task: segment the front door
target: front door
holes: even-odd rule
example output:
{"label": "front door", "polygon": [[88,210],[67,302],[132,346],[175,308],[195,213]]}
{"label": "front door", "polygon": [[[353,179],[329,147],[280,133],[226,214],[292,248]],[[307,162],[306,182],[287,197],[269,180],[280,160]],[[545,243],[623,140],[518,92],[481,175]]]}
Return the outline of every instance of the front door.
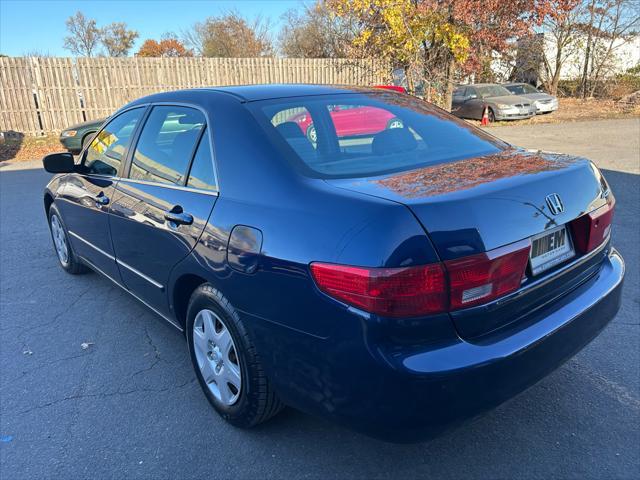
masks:
{"label": "front door", "polygon": [[119,171],[126,156],[127,149],[134,131],[145,111],[143,107],[129,110],[112,119],[94,138],[90,145],[82,154],[82,159],[77,173],[65,176],[61,182],[60,196],[56,200],[65,221],[71,243],[75,252],[105,274],[120,283],[120,277],[116,266],[114,252],[109,232],[109,221],[108,217],[109,205],[113,197]]}
{"label": "front door", "polygon": [[111,231],[117,264],[125,286],[142,300],[163,314],[169,314],[167,284],[172,268],[191,252],[205,227],[217,197],[210,140],[203,113],[195,108],[161,105],[154,106],[143,127],[132,155],[128,174],[118,182],[111,206]]}

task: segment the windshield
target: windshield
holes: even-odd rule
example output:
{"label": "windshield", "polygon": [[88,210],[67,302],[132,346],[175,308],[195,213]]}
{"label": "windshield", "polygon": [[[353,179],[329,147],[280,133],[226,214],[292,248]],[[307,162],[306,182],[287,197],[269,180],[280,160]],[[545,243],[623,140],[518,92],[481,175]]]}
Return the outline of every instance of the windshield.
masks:
{"label": "windshield", "polygon": [[480,97],[483,98],[505,96],[511,95],[510,91],[503,87],[498,85],[490,85],[486,86],[477,86],[475,87]]}
{"label": "windshield", "polygon": [[540,92],[532,86],[528,84],[519,84],[517,85],[511,85],[506,87],[508,90],[514,94],[519,95],[536,93]]}
{"label": "windshield", "polygon": [[346,178],[373,176],[494,153],[506,147],[504,143],[439,109],[412,96],[391,93],[312,96],[254,102],[248,106],[286,158],[308,175],[321,178]]}

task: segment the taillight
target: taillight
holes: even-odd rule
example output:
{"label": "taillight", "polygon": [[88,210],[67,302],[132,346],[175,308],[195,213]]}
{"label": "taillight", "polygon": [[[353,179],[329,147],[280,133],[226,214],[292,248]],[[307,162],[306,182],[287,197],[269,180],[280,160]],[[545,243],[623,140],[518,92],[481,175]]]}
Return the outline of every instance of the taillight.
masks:
{"label": "taillight", "polygon": [[311,263],[311,271],[320,290],[335,298],[369,312],[389,317],[406,317],[430,314],[445,311],[447,304],[447,295],[444,271],[441,264],[435,264],[403,268],[369,268],[320,263]]}
{"label": "taillight", "polygon": [[587,214],[581,216],[571,222],[571,228],[575,247],[580,253],[584,254],[593,250],[604,242],[609,234],[611,227],[615,204],[613,198],[609,203]]}
{"label": "taillight", "polygon": [[530,240],[525,240],[484,253],[453,260],[444,261],[449,278],[450,300],[450,309],[454,310],[488,302],[518,289],[521,284],[529,258]]}
{"label": "taillight", "polygon": [[315,262],[311,264],[312,275],[320,290],[337,299],[371,313],[389,317],[410,317],[444,312],[488,302],[518,289],[522,281],[529,257],[530,241],[525,240],[484,253],[440,263],[404,268],[373,268],[348,266]]}

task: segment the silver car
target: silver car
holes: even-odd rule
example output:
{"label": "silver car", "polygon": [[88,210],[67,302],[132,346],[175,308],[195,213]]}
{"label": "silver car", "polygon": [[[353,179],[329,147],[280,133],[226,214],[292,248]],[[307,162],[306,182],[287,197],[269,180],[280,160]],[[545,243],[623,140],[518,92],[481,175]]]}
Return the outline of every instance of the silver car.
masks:
{"label": "silver car", "polygon": [[514,94],[528,99],[535,105],[537,114],[550,113],[558,109],[558,99],[554,96],[540,91],[534,87],[526,83],[508,83],[503,85],[509,91]]}
{"label": "silver car", "polygon": [[486,107],[489,121],[527,119],[535,115],[536,108],[532,101],[524,97],[514,95],[502,86],[495,84],[474,84],[476,85],[460,86],[453,91],[452,112],[457,117],[481,120]]}

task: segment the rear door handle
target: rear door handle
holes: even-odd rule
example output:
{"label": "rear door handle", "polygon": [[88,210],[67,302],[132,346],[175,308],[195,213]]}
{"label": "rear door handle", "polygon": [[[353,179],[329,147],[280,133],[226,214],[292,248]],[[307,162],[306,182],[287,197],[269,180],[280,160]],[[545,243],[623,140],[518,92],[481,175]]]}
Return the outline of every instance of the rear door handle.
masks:
{"label": "rear door handle", "polygon": [[177,205],[170,210],[165,212],[164,215],[165,220],[176,225],[191,225],[193,222],[193,216],[190,214],[184,212],[181,206]]}

